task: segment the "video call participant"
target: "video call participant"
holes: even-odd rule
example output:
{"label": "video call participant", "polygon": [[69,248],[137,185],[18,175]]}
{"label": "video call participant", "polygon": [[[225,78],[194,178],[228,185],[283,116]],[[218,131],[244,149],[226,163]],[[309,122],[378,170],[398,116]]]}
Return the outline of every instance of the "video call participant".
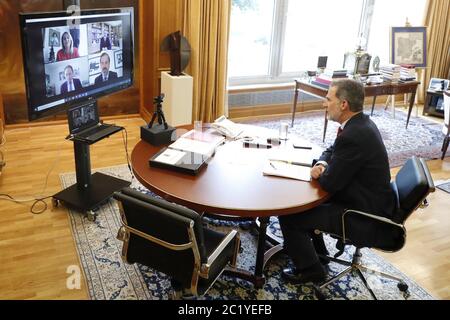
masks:
{"label": "video call participant", "polygon": [[[394,196],[390,187],[390,173],[387,152],[379,131],[374,122],[368,116],[363,113],[364,95],[364,89],[362,84],[354,80],[346,79],[332,82],[324,103],[327,108],[329,119],[340,124],[340,129],[333,145],[323,152],[319,160],[311,170],[311,177],[319,182],[320,186],[332,196],[328,202],[306,211],[298,214],[280,216],[279,220],[284,239],[284,246],[294,263],[294,268],[287,268],[282,271],[283,278],[292,283],[319,282],[325,280],[326,273],[323,265],[328,264],[329,260],[325,257],[319,258],[318,254],[326,256],[328,252],[321,234],[317,236],[313,230],[319,230],[342,236],[342,214],[346,208],[362,211],[381,216],[391,218],[394,206]],[[373,223],[355,223],[346,226],[346,232],[352,235],[352,240],[356,242],[366,239],[375,234],[377,225]]]}
{"label": "video call participant", "polygon": [[118,77],[117,73],[112,71],[109,71],[110,67],[110,58],[108,54],[107,53],[103,53],[100,58],[100,60],[101,74],[97,77],[95,79],[95,84],[97,84],[111,80],[117,79]]}
{"label": "video call participant", "polygon": [[106,50],[111,50],[111,42],[106,32],[105,32],[102,37],[100,43],[100,49],[101,51]]}
{"label": "video call participant", "polygon": [[73,68],[71,65],[69,65],[65,67],[64,72],[66,81],[61,85],[61,94],[79,90],[83,88],[83,87],[80,80],[76,78],[73,78],[74,73]]}
{"label": "video call participant", "polygon": [[69,32],[64,32],[61,38],[62,47],[63,48],[58,51],[57,56],[57,61],[62,61],[77,58],[79,57],[78,49],[73,45],[73,41],[72,37]]}

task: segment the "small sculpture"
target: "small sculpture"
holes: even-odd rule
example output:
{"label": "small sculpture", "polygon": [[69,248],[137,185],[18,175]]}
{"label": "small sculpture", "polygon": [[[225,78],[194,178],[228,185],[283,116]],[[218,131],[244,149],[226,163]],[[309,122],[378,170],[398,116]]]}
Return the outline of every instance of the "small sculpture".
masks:
{"label": "small sculpture", "polygon": [[171,76],[180,76],[189,63],[190,57],[191,48],[186,38],[182,36],[180,31],[178,31],[168,35],[161,43],[161,51],[165,52],[169,51],[170,55],[171,67]]}
{"label": "small sculpture", "polygon": [[153,103],[156,105],[156,109],[148,126],[148,128],[152,128],[154,122],[157,116],[158,120],[158,124],[160,125],[164,124],[164,129],[168,129],[168,125],[165,118],[164,114],[162,110],[162,104],[165,96],[166,95],[162,94],[156,97],[155,96]]}

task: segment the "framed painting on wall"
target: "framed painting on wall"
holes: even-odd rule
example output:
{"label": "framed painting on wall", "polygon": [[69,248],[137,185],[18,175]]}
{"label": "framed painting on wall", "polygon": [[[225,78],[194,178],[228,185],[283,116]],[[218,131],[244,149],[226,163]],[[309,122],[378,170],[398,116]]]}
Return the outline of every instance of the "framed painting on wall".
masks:
{"label": "framed painting on wall", "polygon": [[426,45],[426,27],[391,27],[391,63],[396,64],[408,64],[413,65],[416,67],[426,67],[427,62]]}

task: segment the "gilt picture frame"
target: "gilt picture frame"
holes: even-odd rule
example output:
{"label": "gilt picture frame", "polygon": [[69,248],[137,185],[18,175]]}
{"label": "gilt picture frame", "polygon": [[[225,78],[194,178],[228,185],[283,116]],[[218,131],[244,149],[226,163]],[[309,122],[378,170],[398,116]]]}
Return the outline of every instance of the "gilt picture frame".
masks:
{"label": "gilt picture frame", "polygon": [[427,63],[427,57],[426,46],[427,40],[426,33],[426,27],[391,27],[391,39],[390,43],[391,51],[391,63],[399,65],[404,64],[414,65],[416,67],[426,67]]}

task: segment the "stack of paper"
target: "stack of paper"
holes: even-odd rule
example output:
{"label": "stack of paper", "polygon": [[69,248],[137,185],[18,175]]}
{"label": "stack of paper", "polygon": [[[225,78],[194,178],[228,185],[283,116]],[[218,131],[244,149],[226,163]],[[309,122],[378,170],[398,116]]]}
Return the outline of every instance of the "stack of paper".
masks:
{"label": "stack of paper", "polygon": [[204,131],[199,131],[191,130],[182,136],[169,146],[169,148],[183,151],[187,151],[208,156],[210,156],[214,154],[216,148],[224,142],[225,138],[222,136],[213,132],[212,130]]}

